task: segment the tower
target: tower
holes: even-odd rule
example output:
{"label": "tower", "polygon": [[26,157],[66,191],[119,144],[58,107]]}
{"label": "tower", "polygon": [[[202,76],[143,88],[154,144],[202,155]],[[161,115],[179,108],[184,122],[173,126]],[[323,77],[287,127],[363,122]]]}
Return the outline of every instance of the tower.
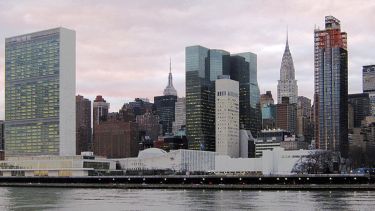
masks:
{"label": "tower", "polygon": [[297,82],[295,79],[295,72],[293,60],[292,56],[289,49],[288,36],[288,31],[287,33],[286,44],[284,52],[282,59],[280,71],[280,79],[278,82],[278,104],[281,104],[282,100],[282,97],[287,97],[290,99],[290,103],[297,103],[298,93],[298,89]]}
{"label": "tower", "polygon": [[171,61],[170,59],[169,71],[168,80],[168,84],[166,88],[164,89],[163,96],[155,96],[154,99],[154,107],[155,105],[157,115],[159,115],[160,124],[162,125],[162,135],[169,134],[173,133],[172,132],[172,127],[173,123],[175,120],[175,104],[177,100],[177,92],[175,88],[173,86],[171,67]]}
{"label": "tower", "polygon": [[228,75],[227,78],[224,77],[215,81],[215,107],[216,119],[215,117],[216,132],[215,136],[216,142],[215,144],[216,148],[216,152],[223,155],[227,155],[231,157],[235,158],[239,157],[240,153],[239,130],[239,85],[238,81],[231,80]]}
{"label": "tower", "polygon": [[47,30],[6,38],[5,43],[5,144],[6,156],[60,155],[63,156],[76,154],[75,87],[75,31],[64,28],[55,28]]}
{"label": "tower", "polygon": [[330,150],[336,152],[340,152],[342,157],[347,157],[348,149],[348,88],[348,63],[347,40],[347,33],[341,32],[340,21],[332,16],[325,16],[325,30],[315,29],[314,34],[314,78],[315,84],[314,95],[315,137],[317,149]]}

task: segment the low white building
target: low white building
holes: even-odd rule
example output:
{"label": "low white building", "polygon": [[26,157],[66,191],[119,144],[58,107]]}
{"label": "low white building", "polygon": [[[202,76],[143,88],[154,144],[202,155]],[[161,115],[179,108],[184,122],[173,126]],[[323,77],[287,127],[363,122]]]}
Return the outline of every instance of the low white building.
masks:
{"label": "low white building", "polygon": [[115,159],[120,163],[122,170],[171,170],[179,172],[187,171],[191,172],[198,171],[210,171],[214,170],[215,166],[215,157],[216,153],[208,151],[186,150],[174,150],[168,153],[163,150],[155,148],[150,148],[139,152],[138,157],[134,158]]}
{"label": "low white building", "polygon": [[137,158],[130,158],[118,159],[119,162],[123,170],[171,170],[179,172],[189,171],[188,172],[200,171],[220,173],[253,173],[266,175],[275,174],[292,174],[293,168],[298,161],[305,156],[311,154],[311,150],[303,150],[285,151],[282,147],[278,147],[271,150],[264,151],[263,157],[257,158],[232,158],[227,155],[221,155],[215,152],[191,150],[183,150],[183,149],[172,151],[168,153],[160,149],[152,148],[141,151]]}
{"label": "low white building", "polygon": [[19,157],[11,157],[4,161],[0,161],[0,176],[89,176],[89,171],[100,170],[108,171],[116,169],[116,162],[108,159],[97,157],[81,155],[82,156],[76,155],[78,156],[41,156]]}

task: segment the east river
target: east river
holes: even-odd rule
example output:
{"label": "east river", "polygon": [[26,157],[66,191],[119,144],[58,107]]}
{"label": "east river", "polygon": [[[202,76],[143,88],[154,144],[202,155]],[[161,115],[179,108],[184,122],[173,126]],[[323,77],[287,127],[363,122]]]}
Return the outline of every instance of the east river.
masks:
{"label": "east river", "polygon": [[324,209],[339,210],[375,210],[375,191],[251,191],[190,190],[126,189],[83,189],[53,188],[42,188],[0,187],[0,210],[70,210],[88,211],[137,210],[162,210],[166,211],[175,210],[284,210],[320,210]]}

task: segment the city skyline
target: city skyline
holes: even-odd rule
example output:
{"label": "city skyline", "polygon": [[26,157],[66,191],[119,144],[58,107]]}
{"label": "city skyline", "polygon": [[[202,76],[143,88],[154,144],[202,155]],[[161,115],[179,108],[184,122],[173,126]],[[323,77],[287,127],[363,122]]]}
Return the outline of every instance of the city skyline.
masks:
{"label": "city skyline", "polygon": [[[276,2],[269,4],[260,1],[250,2],[242,1],[235,5],[224,2],[216,2],[211,6],[209,2],[185,1],[177,3],[170,1],[137,2],[115,1],[108,3],[93,1],[88,5],[82,2],[19,1],[24,2],[0,2],[0,21],[3,27],[0,35],[1,39],[27,33],[61,26],[73,29],[77,34],[77,93],[91,100],[97,95],[103,95],[111,105],[111,110],[116,111],[126,102],[138,97],[146,97],[151,99],[162,94],[169,71],[169,57],[172,57],[172,70],[175,81],[175,86],[180,97],[184,96],[185,86],[184,48],[190,45],[201,45],[216,49],[225,49],[234,53],[250,51],[258,55],[258,82],[262,94],[269,90],[276,93],[281,60],[285,44],[285,32],[287,24],[289,29],[289,42],[294,60],[296,79],[301,88],[298,94],[313,99],[313,77],[314,63],[313,59],[314,25],[321,25],[322,18],[330,14],[341,20],[348,35],[349,63],[349,93],[362,93],[362,66],[375,64],[375,56],[369,52],[375,45],[375,41],[369,38],[373,33],[375,21],[371,13],[375,7],[375,3],[370,1],[350,2],[337,1],[304,3],[293,1]],[[4,77],[0,77],[0,119],[4,119]],[[4,75],[4,42],[0,42],[0,63],[0,74]],[[160,18],[143,15],[152,11]],[[352,10],[357,10],[359,15],[350,15]],[[294,21],[295,17],[299,17],[298,24]],[[266,15],[272,13],[272,19]]]}

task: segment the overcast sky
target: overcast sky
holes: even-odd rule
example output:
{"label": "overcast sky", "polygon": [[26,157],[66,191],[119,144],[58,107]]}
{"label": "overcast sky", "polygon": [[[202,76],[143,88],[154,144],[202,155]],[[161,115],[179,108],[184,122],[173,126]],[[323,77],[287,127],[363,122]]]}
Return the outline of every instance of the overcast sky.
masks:
{"label": "overcast sky", "polygon": [[341,20],[342,30],[348,33],[349,68],[349,93],[361,92],[362,88],[361,70],[363,65],[375,64],[375,1],[367,0],[346,1],[342,0],[333,1],[327,0],[299,1],[281,0],[277,1],[259,0],[230,1],[224,0],[188,0],[184,1],[170,0],[103,1],[73,0],[55,1],[46,0],[36,1],[30,0],[24,1],[0,1],[0,119],[4,119],[4,38],[60,26],[76,30],[77,43],[76,92],[92,100],[97,95],[103,95],[106,100],[111,103],[111,111],[117,111],[123,103],[138,97],[145,97],[153,101],[154,96],[161,95],[167,83],[170,56],[172,60],[172,69],[175,87],[179,96],[185,96],[185,81],[184,52],[186,46],[198,44],[209,48],[223,49],[233,53],[250,51],[258,55],[258,82],[262,93],[271,89],[275,100],[282,54],[284,50],[287,25],[289,29],[289,43],[294,62],[300,95],[312,98],[313,90],[313,36],[314,26],[324,28],[324,16],[332,15]]}

